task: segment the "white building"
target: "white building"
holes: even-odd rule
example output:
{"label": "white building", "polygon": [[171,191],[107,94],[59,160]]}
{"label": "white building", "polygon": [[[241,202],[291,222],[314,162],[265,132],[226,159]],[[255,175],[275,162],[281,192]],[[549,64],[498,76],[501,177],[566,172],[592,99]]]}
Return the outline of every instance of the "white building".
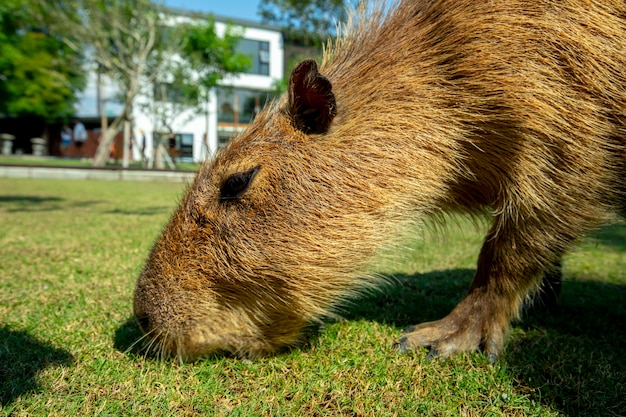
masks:
{"label": "white building", "polygon": [[[248,72],[222,80],[221,86],[212,90],[208,101],[200,114],[188,112],[178,115],[171,124],[174,136],[170,143],[172,152],[178,161],[191,162],[201,162],[225,144],[236,132],[240,131],[248,124],[267,101],[274,82],[283,78],[284,64],[283,39],[279,29],[262,25],[258,23],[215,16],[216,30],[221,37],[227,28],[227,22],[243,32],[243,36],[238,46],[238,51],[250,57],[252,65]],[[148,113],[140,103],[150,98],[141,95],[136,101],[133,111],[133,137],[137,146],[133,146],[133,159],[141,161],[141,146],[145,142],[145,156],[151,158],[159,136],[158,127],[154,115]],[[99,121],[97,81],[95,72],[89,76],[87,87],[80,98],[76,116],[84,120]],[[121,112],[122,105],[115,102],[116,90],[112,83],[103,82],[101,92],[106,101],[105,111],[110,118]],[[191,22],[207,17],[200,14],[172,10],[172,24],[183,22]]]}

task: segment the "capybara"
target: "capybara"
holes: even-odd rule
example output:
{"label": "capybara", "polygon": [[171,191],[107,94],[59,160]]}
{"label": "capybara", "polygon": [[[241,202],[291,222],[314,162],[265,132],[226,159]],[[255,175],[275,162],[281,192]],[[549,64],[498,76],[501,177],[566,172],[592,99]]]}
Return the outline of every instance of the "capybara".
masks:
{"label": "capybara", "polygon": [[460,211],[488,217],[491,225],[478,258],[476,274],[467,294],[446,318],[410,327],[394,346],[401,352],[426,346],[435,357],[482,349],[491,361],[501,352],[510,321],[517,316],[525,300],[541,289],[542,276],[559,277],[559,263],[564,252],[584,234],[626,212],[626,2],[622,0],[404,0],[389,8],[365,9],[326,50],[320,67],[310,59],[299,64],[290,75],[287,92],[258,115],[248,128],[201,168],[152,250],[135,287],[134,313],[155,353],[191,360],[219,351],[246,357],[264,355],[299,344],[308,327],[334,312],[341,301],[378,281],[372,274],[374,255],[406,238],[408,230],[429,219],[443,219],[442,213]]}

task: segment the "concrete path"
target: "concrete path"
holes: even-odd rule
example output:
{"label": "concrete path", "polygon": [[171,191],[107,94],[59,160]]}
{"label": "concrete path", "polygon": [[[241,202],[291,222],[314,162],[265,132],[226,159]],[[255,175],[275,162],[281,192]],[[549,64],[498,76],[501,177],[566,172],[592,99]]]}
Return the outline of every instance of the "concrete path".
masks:
{"label": "concrete path", "polygon": [[33,165],[6,165],[0,165],[0,177],[5,178],[26,178],[49,179],[104,180],[175,182],[190,183],[195,176],[196,172],[186,171],[152,170],[134,169],[110,168],[74,167],[39,166]]}

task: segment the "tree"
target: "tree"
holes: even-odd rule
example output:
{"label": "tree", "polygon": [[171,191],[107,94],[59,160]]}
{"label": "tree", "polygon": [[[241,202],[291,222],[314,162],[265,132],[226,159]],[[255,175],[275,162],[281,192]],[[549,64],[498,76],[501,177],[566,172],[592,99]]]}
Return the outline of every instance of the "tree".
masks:
{"label": "tree", "polygon": [[162,62],[159,57],[162,52],[159,36],[163,15],[162,10],[150,0],[36,0],[40,8],[40,20],[57,36],[63,39],[66,45],[78,53],[87,53],[87,57],[97,64],[98,69],[111,78],[122,93],[123,110],[102,133],[102,137],[94,159],[94,166],[104,166],[108,160],[110,147],[122,124],[130,122],[132,114],[132,107],[143,83],[152,81],[153,76],[146,71],[149,61]]}
{"label": "tree", "polygon": [[0,114],[15,116],[33,116],[43,119],[46,123],[70,117],[73,113],[78,92],[85,86],[85,74],[82,68],[82,55],[69,48],[58,38],[53,36],[42,27],[37,24],[32,3],[16,0],[5,0],[0,3]]}
{"label": "tree", "polygon": [[168,28],[168,37],[174,48],[168,49],[166,54],[161,57],[161,62],[151,62],[150,71],[154,76],[155,83],[146,86],[145,95],[152,99],[142,105],[155,118],[157,130],[171,131],[173,122],[184,112],[193,117],[203,111],[204,105],[208,99],[210,90],[218,85],[223,78],[244,72],[252,65],[250,57],[236,52],[237,45],[241,38],[241,32],[228,24],[223,36],[218,35],[213,18],[210,16],[204,21],[192,24],[180,24],[175,27]]}
{"label": "tree", "polygon": [[167,61],[166,65],[160,65],[161,74],[157,75],[153,84],[144,86],[143,100],[138,103],[145,113],[152,115],[154,130],[158,137],[154,138],[154,160],[157,168],[163,168],[163,158],[167,158],[172,168],[174,163],[168,157],[166,149],[163,144],[166,139],[173,131],[173,124],[184,115],[189,119],[195,115],[199,106],[199,88],[192,75],[187,64],[183,60],[174,58]]}
{"label": "tree", "polygon": [[[96,63],[99,70],[113,80],[122,94],[123,110],[112,122],[104,132],[94,160],[94,166],[103,166],[108,158],[110,145],[122,124],[129,121],[132,115],[132,108],[140,92],[153,89],[155,84],[166,82],[172,79],[189,93],[196,89],[199,97],[208,97],[208,89],[214,86],[227,74],[244,71],[249,63],[241,56],[234,53],[239,36],[231,27],[222,38],[216,34],[214,22],[210,19],[202,24],[185,26],[184,31],[168,22],[168,11],[149,0],[33,0],[38,2],[42,11],[41,19],[75,51],[88,51],[88,57]],[[166,111],[161,111],[160,117],[163,124],[172,123],[165,119]],[[158,111],[156,103],[151,109]]]}
{"label": "tree", "polygon": [[145,85],[143,95],[146,99],[138,103],[146,114],[150,114],[153,118],[155,132],[172,132],[174,123],[184,112],[190,117],[194,116],[199,106],[200,89],[189,70],[188,65],[182,61],[173,59],[167,65],[162,67],[162,73],[156,77],[153,84]]}
{"label": "tree", "polygon": [[258,11],[263,22],[277,25],[284,28],[284,34],[286,41],[307,47],[321,47],[328,37],[334,35],[337,23],[346,20],[346,0],[261,0]]}
{"label": "tree", "polygon": [[[210,90],[218,85],[220,81],[228,75],[232,75],[244,72],[250,68],[252,64],[251,58],[235,51],[243,33],[231,25],[227,25],[224,35],[220,37],[217,33],[213,17],[209,17],[205,22],[182,27],[184,38],[182,56],[197,77],[197,83],[200,100],[204,103],[208,103]],[[208,132],[209,116],[206,112],[205,123],[205,132]]]}
{"label": "tree", "polygon": [[191,67],[198,75],[198,80],[202,88],[208,90],[218,85],[219,81],[229,74],[235,74],[244,72],[252,66],[251,58],[235,51],[244,33],[231,25],[227,25],[224,35],[220,37],[217,32],[213,17],[209,16],[206,21],[197,24],[185,25],[180,28],[183,34],[182,55],[189,63]]}
{"label": "tree", "polygon": [[145,95],[149,99],[140,105],[152,116],[155,123],[155,130],[164,136],[172,132],[174,123],[184,117],[191,118],[204,112],[206,121],[205,132],[208,132],[209,115],[206,111],[211,89],[217,86],[222,79],[229,75],[233,76],[246,71],[252,64],[249,57],[236,52],[237,45],[241,38],[242,32],[229,24],[221,37],[217,32],[214,20],[210,15],[206,20],[191,24],[182,24],[168,28],[168,37],[172,45],[177,45],[161,58],[165,61],[150,71],[156,76],[154,84],[146,86]]}

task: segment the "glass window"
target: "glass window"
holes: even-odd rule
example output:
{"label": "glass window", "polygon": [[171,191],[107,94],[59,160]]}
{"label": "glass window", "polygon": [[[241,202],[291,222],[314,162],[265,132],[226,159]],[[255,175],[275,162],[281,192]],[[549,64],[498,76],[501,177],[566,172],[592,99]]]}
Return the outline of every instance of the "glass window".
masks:
{"label": "glass window", "polygon": [[238,89],[218,88],[217,92],[218,100],[218,122],[227,123],[246,124],[250,123],[266,104],[271,97],[268,92],[252,90]]}
{"label": "glass window", "polygon": [[237,52],[247,56],[251,59],[252,65],[246,72],[252,74],[265,75],[269,75],[270,54],[269,53],[269,42],[246,39],[241,39],[238,44],[237,48]]}
{"label": "glass window", "polygon": [[178,162],[183,162],[188,163],[193,162],[193,134],[183,133],[170,134],[168,140],[165,145],[169,148],[169,152],[172,157]]}
{"label": "glass window", "polygon": [[235,134],[234,132],[230,131],[218,131],[218,148],[220,149],[226,146],[226,145]]}

